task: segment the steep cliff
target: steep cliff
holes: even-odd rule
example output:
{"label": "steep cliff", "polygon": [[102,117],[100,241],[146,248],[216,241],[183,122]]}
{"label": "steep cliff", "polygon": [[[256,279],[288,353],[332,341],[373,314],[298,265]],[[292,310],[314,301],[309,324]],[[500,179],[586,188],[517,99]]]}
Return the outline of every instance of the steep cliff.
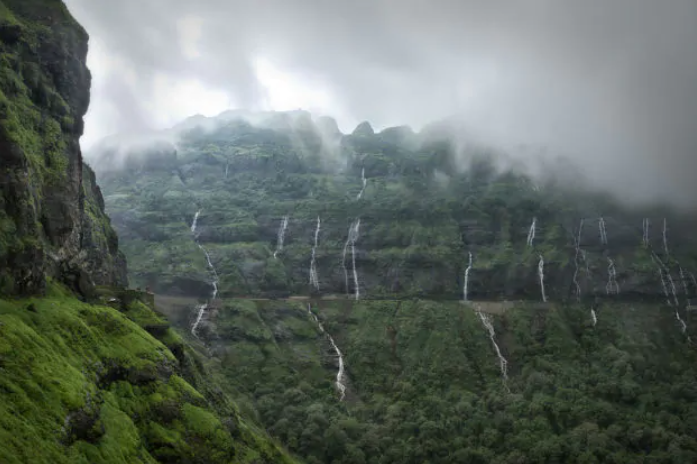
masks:
{"label": "steep cliff", "polygon": [[83,163],[78,143],[89,98],[90,75],[85,65],[87,34],[72,18],[63,3],[57,0],[0,0],[0,462],[9,464],[100,463],[126,464],[181,463],[293,463],[293,459],[252,422],[245,419],[203,367],[200,358],[154,309],[152,294],[123,289],[127,282],[125,257],[118,249],[118,238],[104,211],[104,201],[93,171]]}
{"label": "steep cliff", "polygon": [[[666,301],[661,278],[679,282],[680,298],[696,300],[697,289],[686,272],[697,272],[697,243],[693,238],[694,219],[666,208],[627,208],[604,194],[582,189],[575,166],[559,164],[549,167],[559,172],[547,179],[528,176],[522,170],[497,168],[497,153],[472,145],[458,150],[436,125],[418,134],[403,126],[375,133],[367,122],[360,124],[352,134],[343,135],[309,124],[295,113],[258,116],[253,123],[222,117],[197,121],[201,127],[178,133],[177,145],[106,147],[94,153],[95,159],[112,161],[99,165],[108,210],[121,237],[134,283],[151,286],[161,293],[207,295],[210,290],[209,265],[193,237],[206,249],[220,278],[219,287],[221,296],[265,296],[355,294],[354,264],[361,298],[419,298],[462,300],[470,252],[473,266],[468,274],[468,294],[471,299],[543,300],[538,267],[543,257],[545,294],[550,300],[613,298]],[[318,286],[311,285],[309,275],[318,216],[321,220],[315,256]],[[361,218],[355,245],[346,247],[351,225]],[[200,210],[195,235],[190,230],[195,213]],[[277,250],[280,231],[284,237],[283,250]],[[649,219],[648,237],[641,227]],[[686,286],[678,281],[682,268]],[[172,133],[158,135],[165,141]]]}
{"label": "steep cliff", "polygon": [[47,275],[64,282],[81,293],[90,293],[94,283],[125,285],[125,261],[118,251],[118,241],[104,212],[102,200],[91,171],[84,166],[79,141],[83,128],[83,118],[89,103],[90,74],[85,64],[88,37],[83,28],[73,20],[61,0],[3,0],[0,5],[0,289],[3,294],[31,294],[43,292]]}

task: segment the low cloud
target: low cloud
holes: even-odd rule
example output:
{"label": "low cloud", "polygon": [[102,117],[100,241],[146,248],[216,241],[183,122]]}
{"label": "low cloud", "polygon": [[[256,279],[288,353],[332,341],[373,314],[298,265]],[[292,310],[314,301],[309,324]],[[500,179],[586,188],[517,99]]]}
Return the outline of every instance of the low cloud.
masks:
{"label": "low cloud", "polygon": [[[67,0],[67,5],[92,36],[90,65],[94,73],[93,99],[86,127],[86,144],[111,133],[169,126],[195,112],[212,115],[231,107],[258,109],[295,104],[336,117],[345,133],[361,120],[370,120],[377,129],[406,123],[417,129],[431,121],[455,114],[471,136],[524,158],[523,144],[566,155],[583,167],[590,181],[633,201],[669,200],[678,205],[692,206],[697,198],[697,24],[697,4],[692,0],[655,1],[637,0],[562,2],[551,0],[494,1],[454,0],[386,0],[366,1],[270,0],[262,3],[215,0],[166,0],[105,2]],[[269,104],[270,90],[258,70],[260,60],[295,78],[297,94],[312,95],[301,84],[315,91],[310,102],[294,96],[292,87]]]}

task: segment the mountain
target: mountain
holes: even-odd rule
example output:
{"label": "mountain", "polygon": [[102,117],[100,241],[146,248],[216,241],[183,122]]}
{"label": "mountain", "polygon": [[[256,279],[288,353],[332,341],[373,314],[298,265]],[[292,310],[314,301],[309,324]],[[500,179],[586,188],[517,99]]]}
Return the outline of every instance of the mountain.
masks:
{"label": "mountain", "polygon": [[104,210],[104,201],[93,171],[83,162],[79,142],[90,97],[90,74],[85,65],[88,36],[59,0],[0,0],[0,463],[163,463],[296,462],[277,443],[239,412],[239,408],[210,377],[197,354],[154,309],[153,295],[127,289],[126,261],[119,248],[119,240]]}
{"label": "mountain", "polygon": [[[543,300],[538,271],[542,256],[546,298],[560,302],[576,298],[578,284],[582,299],[666,300],[656,262],[671,276],[697,271],[696,241],[691,239],[695,218],[667,208],[628,208],[604,193],[587,191],[579,181],[580,171],[569,162],[549,162],[545,167],[552,175],[530,176],[501,154],[473,143],[456,150],[445,126],[431,125],[417,135],[407,127],[390,128],[376,134],[364,121],[349,136],[320,129],[327,125],[313,122],[309,114],[296,112],[232,117],[230,112],[176,132],[150,136],[157,144],[116,143],[91,155],[106,193],[106,206],[129,257],[131,281],[160,293],[205,296],[210,292],[208,263],[198,244],[205,247],[218,274],[226,276],[219,284],[220,296],[273,296],[355,294],[354,259],[360,295],[371,298],[421,298],[459,300],[463,298],[464,276],[472,254],[467,293],[471,299]],[[310,262],[319,218],[319,230],[315,258],[318,286],[310,285]],[[355,246],[347,248],[350,228],[360,219]],[[196,239],[189,230],[198,211]],[[276,252],[280,232],[284,234],[283,249]],[[643,236],[645,219],[650,222],[648,240]],[[696,289],[687,281],[687,293],[693,297]]]}
{"label": "mountain", "polygon": [[697,462],[695,365],[697,244],[693,235],[695,218],[666,206],[628,207],[607,193],[588,190],[573,162],[545,159],[534,176],[512,156],[462,138],[454,139],[451,121],[434,124],[417,133],[405,126],[376,131],[366,122],[347,135],[338,132],[331,121],[300,112],[251,114],[233,111],[217,118],[196,117],[175,129],[147,136],[158,144],[114,139],[89,155],[105,192],[105,203],[129,261],[129,278],[133,285],[154,289],[156,305],[188,341],[205,352],[204,362],[212,376],[267,432],[309,463],[578,463]]}

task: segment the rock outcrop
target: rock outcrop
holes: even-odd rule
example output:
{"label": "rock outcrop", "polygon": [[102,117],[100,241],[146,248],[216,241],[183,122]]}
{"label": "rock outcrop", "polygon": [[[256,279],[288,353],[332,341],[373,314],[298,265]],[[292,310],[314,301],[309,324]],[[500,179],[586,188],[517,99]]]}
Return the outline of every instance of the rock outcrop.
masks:
{"label": "rock outcrop", "polygon": [[94,283],[125,285],[125,261],[118,251],[118,241],[104,213],[103,202],[92,172],[84,167],[79,143],[90,98],[90,73],[85,64],[88,34],[72,17],[63,2],[55,0],[34,1],[4,0],[0,5],[0,140],[0,293],[21,295],[42,293],[47,276],[66,283],[82,293],[89,292]]}

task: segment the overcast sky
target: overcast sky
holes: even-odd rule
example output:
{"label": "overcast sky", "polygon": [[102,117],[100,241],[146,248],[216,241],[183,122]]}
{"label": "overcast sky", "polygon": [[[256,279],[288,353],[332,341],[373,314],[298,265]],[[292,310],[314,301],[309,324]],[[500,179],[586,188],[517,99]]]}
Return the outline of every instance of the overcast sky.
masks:
{"label": "overcast sky", "polygon": [[92,101],[86,121],[84,147],[112,133],[170,126],[192,114],[214,115],[226,109],[238,107],[280,110],[302,108],[334,116],[345,132],[366,118],[377,128],[408,123],[416,129],[428,122],[457,112],[475,133],[494,144],[540,144],[575,155],[601,183],[617,185],[617,190],[638,200],[658,196],[689,203],[697,198],[697,1],[693,0],[485,0],[263,0],[255,1],[223,0],[65,0],[72,12],[91,35],[88,64],[93,73]]}

